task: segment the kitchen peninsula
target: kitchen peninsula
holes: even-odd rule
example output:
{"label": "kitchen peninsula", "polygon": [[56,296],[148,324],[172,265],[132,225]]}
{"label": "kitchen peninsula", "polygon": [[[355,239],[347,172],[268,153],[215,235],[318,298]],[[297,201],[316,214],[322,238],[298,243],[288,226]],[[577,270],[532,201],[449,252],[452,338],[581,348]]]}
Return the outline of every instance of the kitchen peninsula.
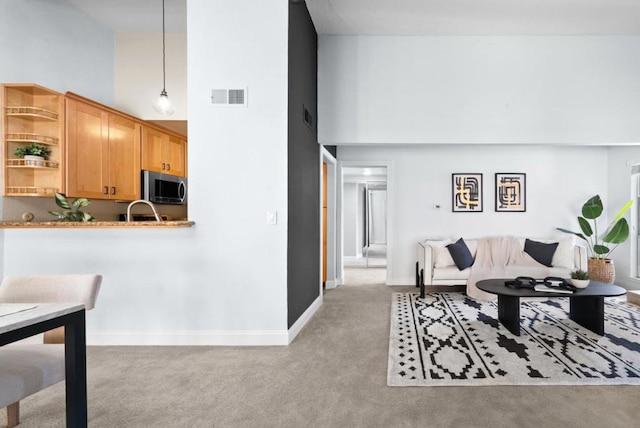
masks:
{"label": "kitchen peninsula", "polygon": [[130,222],[122,221],[105,221],[83,222],[60,222],[56,221],[46,222],[24,222],[0,221],[0,229],[17,229],[58,228],[62,229],[79,228],[91,229],[100,228],[177,228],[194,227],[195,221],[134,221]]}

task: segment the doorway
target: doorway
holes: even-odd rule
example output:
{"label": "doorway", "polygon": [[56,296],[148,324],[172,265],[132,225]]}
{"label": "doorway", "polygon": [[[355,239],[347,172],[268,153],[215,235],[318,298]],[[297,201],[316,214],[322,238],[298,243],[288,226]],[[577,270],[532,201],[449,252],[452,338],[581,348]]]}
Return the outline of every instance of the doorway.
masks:
{"label": "doorway", "polygon": [[321,240],[320,265],[321,269],[320,288],[321,294],[324,289],[331,289],[341,284],[337,266],[337,237],[336,233],[337,227],[337,191],[336,187],[337,179],[337,162],[335,158],[329,151],[322,147],[321,149],[320,162],[321,178],[320,176],[321,190],[320,194],[321,220],[320,228]]}
{"label": "doorway", "polygon": [[370,164],[354,165],[345,162],[341,168],[342,184],[342,259],[345,284],[351,284],[355,281],[359,286],[364,282],[374,284],[386,283],[388,276],[387,264],[388,252],[388,216],[387,165]]}

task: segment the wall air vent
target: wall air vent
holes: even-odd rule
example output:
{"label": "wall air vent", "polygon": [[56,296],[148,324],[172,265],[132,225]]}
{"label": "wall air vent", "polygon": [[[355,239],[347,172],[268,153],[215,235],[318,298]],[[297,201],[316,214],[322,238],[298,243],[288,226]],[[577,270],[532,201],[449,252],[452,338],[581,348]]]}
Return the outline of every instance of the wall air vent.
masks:
{"label": "wall air vent", "polygon": [[211,103],[213,106],[228,107],[247,107],[247,88],[234,88],[232,89],[211,89]]}

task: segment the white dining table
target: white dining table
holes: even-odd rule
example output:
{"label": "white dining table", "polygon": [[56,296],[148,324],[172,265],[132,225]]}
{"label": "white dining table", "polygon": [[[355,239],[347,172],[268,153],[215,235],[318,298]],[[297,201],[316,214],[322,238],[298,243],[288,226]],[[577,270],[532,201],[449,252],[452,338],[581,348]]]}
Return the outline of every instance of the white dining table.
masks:
{"label": "white dining table", "polygon": [[83,304],[0,303],[0,346],[20,340],[61,326],[65,326],[65,367],[66,399],[66,413],[67,427],[79,428],[87,426],[87,390],[86,367],[86,341],[85,308]]}

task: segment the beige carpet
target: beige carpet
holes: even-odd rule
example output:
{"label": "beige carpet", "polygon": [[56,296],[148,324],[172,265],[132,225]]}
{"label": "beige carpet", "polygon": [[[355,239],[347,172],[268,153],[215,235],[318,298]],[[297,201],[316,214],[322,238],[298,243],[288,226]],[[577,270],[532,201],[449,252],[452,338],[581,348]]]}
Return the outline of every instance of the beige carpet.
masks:
{"label": "beige carpet", "polygon": [[[487,387],[394,388],[386,386],[391,299],[392,292],[415,292],[415,287],[388,287],[380,285],[340,287],[326,292],[324,304],[290,347],[89,347],[88,352],[89,428],[136,427],[493,427],[637,427],[640,388],[631,386]],[[58,384],[23,401],[21,428],[64,427],[64,385]]]}

